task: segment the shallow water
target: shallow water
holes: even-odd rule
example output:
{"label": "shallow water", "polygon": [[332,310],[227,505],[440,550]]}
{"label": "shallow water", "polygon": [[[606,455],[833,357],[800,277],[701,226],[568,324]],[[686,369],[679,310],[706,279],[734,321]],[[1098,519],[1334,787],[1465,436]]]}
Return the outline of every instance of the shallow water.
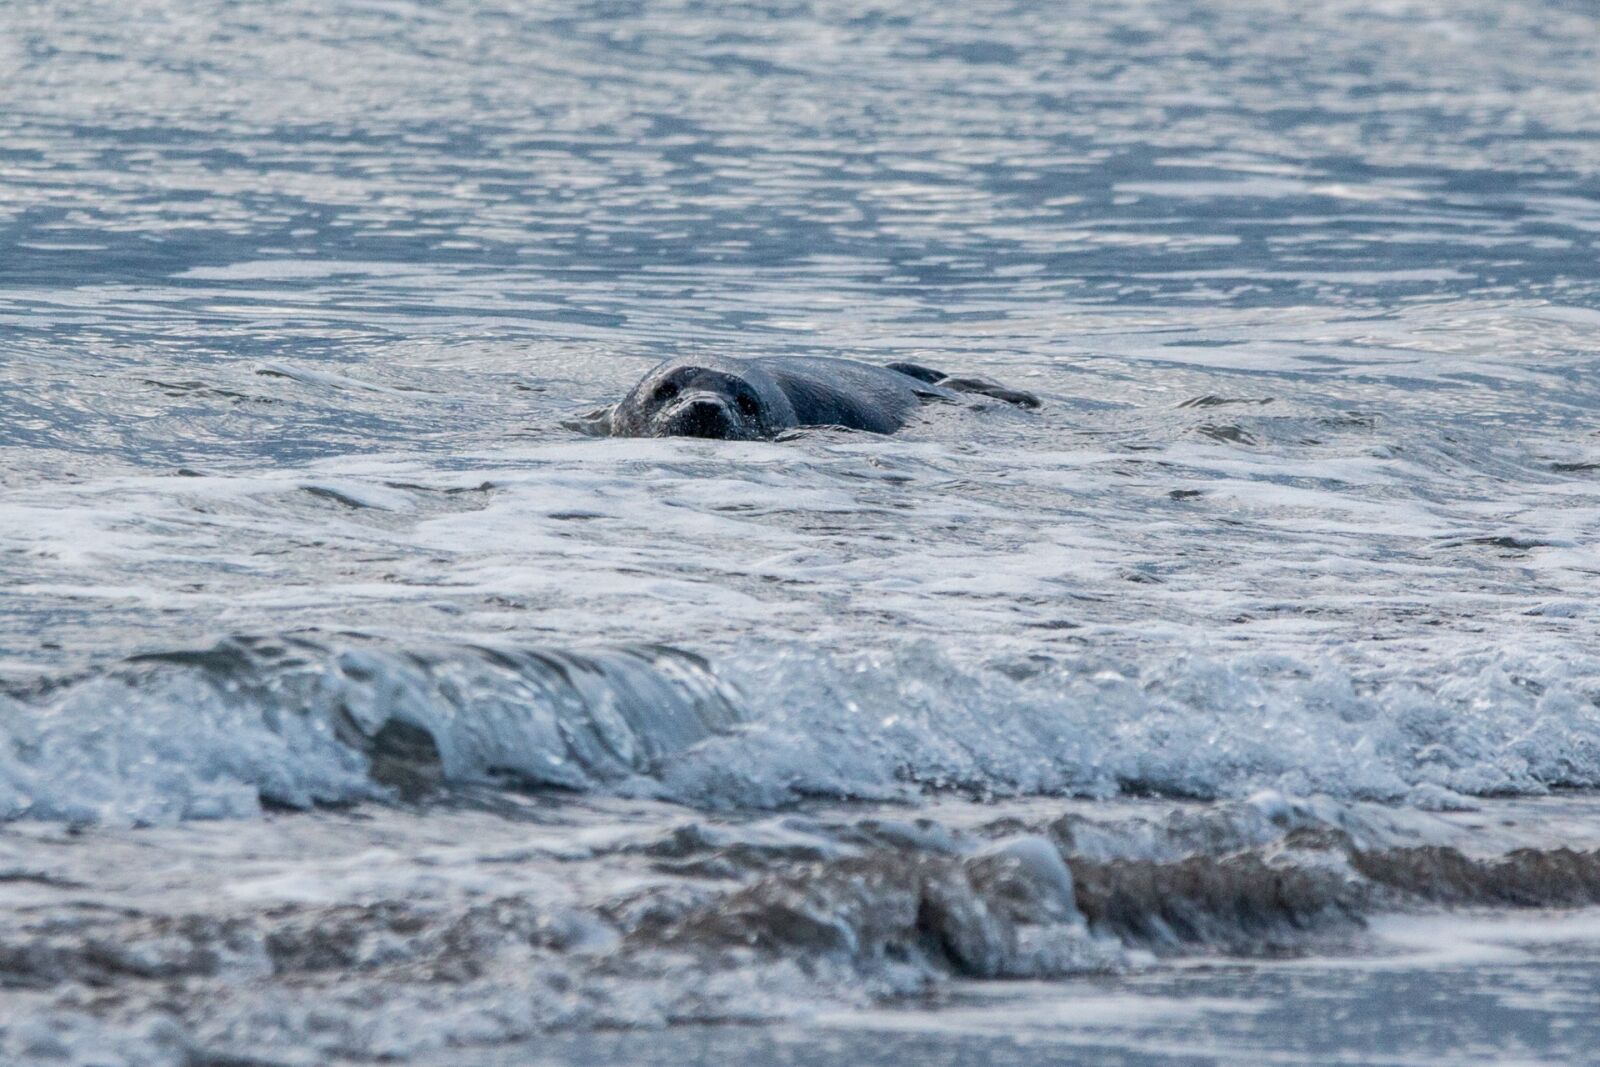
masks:
{"label": "shallow water", "polygon": [[[1201,1067],[1227,1062],[1311,1065],[1354,1063],[1415,1067],[1446,1062],[1564,1064],[1589,1062],[1595,1046],[1594,988],[1600,973],[1593,913],[1527,922],[1454,922],[1443,928],[1407,921],[1390,924],[1395,945],[1369,965],[1322,959],[1281,962],[1209,963],[1127,978],[1070,980],[1043,986],[1007,982],[960,988],[938,1006],[826,1016],[809,1026],[682,1028],[667,1033],[626,1031],[541,1038],[538,1042],[435,1061],[458,1067],[539,1067],[563,1063],[610,1067],[653,1061],[702,1066],[751,1061],[784,1065],[925,1063],[943,1066],[1064,1064],[1110,1067]],[[1447,960],[1405,943],[1408,936],[1423,936],[1432,947],[1466,950]]]}
{"label": "shallow water", "polygon": [[[804,1018],[980,975],[1052,977],[1166,967],[1194,953],[1380,952],[1352,932],[1386,912],[1594,904],[1592,802],[1568,796],[1529,819],[1517,799],[1600,787],[1600,394],[1594,356],[1600,321],[1600,17],[1582,3],[1457,3],[707,4],[167,3],[23,2],[0,7],[0,714],[0,835],[18,897],[0,964],[10,1018],[73,1022],[58,1058],[198,1056],[409,1056],[597,1026]],[[1037,391],[1044,409],[942,405],[893,438],[817,429],[774,443],[591,439],[564,423],[617,397],[655,360],[700,351],[910,360]],[[269,861],[284,886],[318,881],[316,855],[379,856],[370,886],[325,891],[317,909],[432,900],[409,860],[454,837],[512,851],[530,834],[565,858],[502,884],[505,863],[471,853],[427,917],[276,915],[285,897],[190,899],[164,878],[226,840],[228,879]],[[771,925],[764,893],[801,893],[835,935],[727,949]],[[374,950],[313,967],[278,943],[323,920]],[[1206,888],[1264,914],[1240,930],[1161,910]],[[82,833],[127,864],[126,884],[79,871]],[[1309,880],[1285,919],[1259,892],[1271,869]],[[571,837],[626,837],[658,866],[618,864]],[[478,905],[499,899],[543,934],[491,935]],[[1105,865],[1185,861],[1140,890]],[[165,963],[105,965],[100,943],[144,945]],[[305,1015],[330,973],[361,992]],[[213,1025],[163,999],[195,982]],[[1047,829],[1091,811],[1112,826],[1088,837]],[[1457,850],[1373,863],[1352,855],[1437,846]],[[138,915],[79,930],[74,908]],[[1033,871],[1024,891],[995,882],[995,864]],[[522,975],[483,1013],[487,975]],[[863,863],[879,896],[843,899]],[[14,1059],[31,1039],[19,1023],[0,1037]]]}

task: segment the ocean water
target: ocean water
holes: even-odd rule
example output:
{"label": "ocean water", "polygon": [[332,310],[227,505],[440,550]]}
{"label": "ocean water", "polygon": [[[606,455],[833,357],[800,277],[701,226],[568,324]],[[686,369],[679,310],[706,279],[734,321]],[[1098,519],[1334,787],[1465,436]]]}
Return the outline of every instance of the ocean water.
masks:
{"label": "ocean water", "polygon": [[[1600,828],[1600,8],[1574,0],[864,3],[10,0],[0,24],[0,1062],[94,1066],[732,1062],[1050,1062],[1582,1062],[1593,1047]],[[590,438],[572,427],[661,359],[698,352],[907,360],[1037,392],[1039,412],[982,402],[933,407],[894,437],[813,428],[769,443]]]}

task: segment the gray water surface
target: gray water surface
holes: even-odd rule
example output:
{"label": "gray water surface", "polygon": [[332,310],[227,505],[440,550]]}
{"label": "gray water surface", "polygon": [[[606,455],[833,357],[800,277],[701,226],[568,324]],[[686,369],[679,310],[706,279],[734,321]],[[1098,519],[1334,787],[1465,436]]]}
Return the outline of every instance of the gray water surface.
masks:
{"label": "gray water surface", "polygon": [[[1020,1038],[1087,1052],[1043,1005],[1087,996],[1113,1019],[1144,995],[1248,1001],[1195,1057],[1367,1055],[1546,1062],[1576,1055],[1586,1023],[1521,963],[1505,981],[1527,997],[1482,1005],[1476,978],[1423,956],[1411,992],[1317,963],[1303,983],[1260,957],[1379,960],[1385,916],[1499,918],[1600,904],[1591,792],[1600,787],[1600,270],[1600,11],[1564,0],[1420,2],[753,3],[21,0],[0,5],[0,843],[0,1052],[16,1061],[123,1064],[402,1062],[560,1035],[569,1058],[631,1054],[656,1039],[590,1034],[637,1026],[695,1062],[772,1054],[821,1017],[851,1058],[924,1048],[930,1019],[883,1031],[874,1011],[986,980],[1043,982],[1032,990],[966,1005],[953,1062],[1004,1061]],[[567,423],[617,398],[656,360],[699,352],[906,360],[1038,392],[1040,412],[982,403],[935,406],[893,438],[825,429],[767,443],[586,438]],[[1353,1022],[1302,1036],[1295,1004],[1478,1004],[1459,1033],[1420,1006],[1413,1045]],[[1202,1025],[1184,1017],[1116,1030],[1107,1063],[1168,1055]]]}

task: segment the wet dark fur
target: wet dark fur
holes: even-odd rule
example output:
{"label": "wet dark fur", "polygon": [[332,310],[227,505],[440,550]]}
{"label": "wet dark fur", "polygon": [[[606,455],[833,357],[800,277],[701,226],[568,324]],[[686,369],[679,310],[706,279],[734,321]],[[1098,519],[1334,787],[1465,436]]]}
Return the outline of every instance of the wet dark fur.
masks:
{"label": "wet dark fur", "polygon": [[740,440],[767,439],[801,426],[836,426],[889,435],[899,429],[923,402],[931,400],[957,401],[960,392],[984,395],[1029,408],[1039,406],[1036,397],[982,379],[954,377],[912,364],[874,365],[841,358],[785,356],[744,359],[686,357],[666,362],[650,371],[619,404],[595,415],[599,431],[616,436],[688,436]]}

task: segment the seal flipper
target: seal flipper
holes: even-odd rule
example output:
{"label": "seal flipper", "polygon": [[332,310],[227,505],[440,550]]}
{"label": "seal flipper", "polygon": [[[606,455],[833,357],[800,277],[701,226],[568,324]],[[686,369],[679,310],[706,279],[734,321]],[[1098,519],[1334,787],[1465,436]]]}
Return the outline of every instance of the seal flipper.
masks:
{"label": "seal flipper", "polygon": [[937,383],[940,387],[956,391],[987,396],[1027,409],[1038,409],[1042,404],[1036,395],[1026,391],[1012,389],[988,379],[978,378],[954,378],[943,378]]}
{"label": "seal flipper", "polygon": [[905,362],[895,362],[887,365],[887,369],[897,372],[930,384],[940,384],[949,376],[942,372],[938,371],[916,364]]}
{"label": "seal flipper", "polygon": [[1038,409],[1041,405],[1037,396],[1025,391],[1011,389],[988,379],[968,377],[956,378],[920,365],[904,362],[887,364],[888,368],[911,377],[949,390],[986,396],[1029,409]]}
{"label": "seal flipper", "polygon": [[935,386],[931,389],[913,386],[913,391],[920,401],[927,401],[951,402],[955,399],[949,392],[938,387],[948,376],[942,372],[912,363],[899,362],[886,365],[886,368],[906,376],[926,385]]}

